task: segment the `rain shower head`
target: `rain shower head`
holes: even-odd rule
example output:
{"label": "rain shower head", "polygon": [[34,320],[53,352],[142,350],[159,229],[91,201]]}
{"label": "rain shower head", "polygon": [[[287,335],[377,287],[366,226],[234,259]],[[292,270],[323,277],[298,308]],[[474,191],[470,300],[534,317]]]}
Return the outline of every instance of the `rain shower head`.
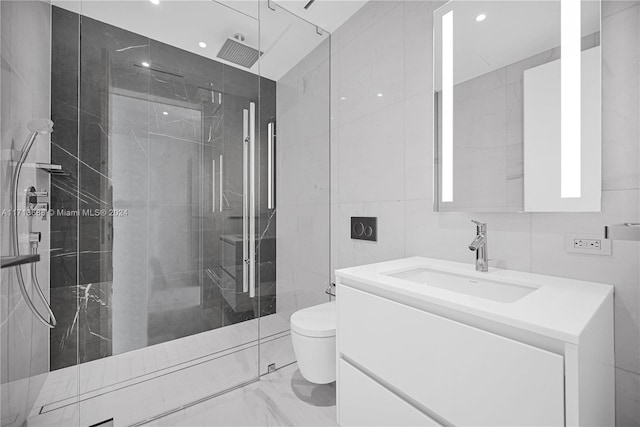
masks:
{"label": "rain shower head", "polygon": [[244,43],[243,44],[244,38],[241,34],[237,34],[233,37],[229,37],[226,41],[218,53],[217,57],[249,69],[251,68],[263,53],[252,47]]}
{"label": "rain shower head", "polygon": [[41,118],[39,119],[35,119],[28,122],[27,127],[29,131],[36,134],[43,135],[50,134],[53,130],[54,123],[50,119]]}

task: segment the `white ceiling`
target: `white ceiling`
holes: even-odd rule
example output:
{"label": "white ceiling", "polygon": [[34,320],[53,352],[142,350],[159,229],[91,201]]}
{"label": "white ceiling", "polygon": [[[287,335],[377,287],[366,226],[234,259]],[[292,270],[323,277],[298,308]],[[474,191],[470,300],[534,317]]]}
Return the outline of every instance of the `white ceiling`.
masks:
{"label": "white ceiling", "polygon": [[337,29],[369,1],[367,0],[317,0],[307,9],[303,9],[309,0],[275,0],[275,2],[300,17],[332,33]]}
{"label": "white ceiling", "polygon": [[[435,33],[435,54],[438,59],[441,54],[441,16],[450,10],[454,10],[454,84],[460,83],[556,47],[560,45],[560,2],[556,0],[514,0],[510,1],[464,0],[453,0],[437,10],[434,16]],[[599,11],[599,2],[582,0],[582,36],[599,31],[600,20]],[[483,22],[476,22],[476,17],[482,13],[487,16]],[[439,82],[439,70],[436,66],[436,82]]]}
{"label": "white ceiling", "polygon": [[[277,1],[280,6],[271,4],[275,11],[269,8],[266,0],[222,0],[218,2],[210,0],[161,0],[157,6],[146,0],[52,0],[52,4],[179,48],[232,66],[236,65],[217,58],[217,54],[225,40],[237,33],[245,35],[245,43],[264,52],[261,61],[255,64],[250,71],[268,78],[277,81],[310,52],[330,35],[325,31],[333,31],[361,7],[366,1],[317,0],[307,11],[303,7],[307,1],[289,0]],[[203,49],[197,45],[202,41],[208,45]],[[315,25],[325,29],[319,35]],[[289,11],[301,14],[302,20]],[[260,14],[260,23],[254,18]],[[305,21],[313,21],[315,26]]]}

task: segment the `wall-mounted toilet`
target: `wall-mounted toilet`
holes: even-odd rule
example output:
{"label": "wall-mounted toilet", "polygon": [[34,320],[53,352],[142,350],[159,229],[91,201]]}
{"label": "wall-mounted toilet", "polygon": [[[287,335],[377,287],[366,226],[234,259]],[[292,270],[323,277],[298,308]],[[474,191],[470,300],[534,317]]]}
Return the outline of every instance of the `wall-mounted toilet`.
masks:
{"label": "wall-mounted toilet", "polygon": [[318,384],[326,384],[336,380],[336,312],[335,301],[298,310],[291,317],[291,335],[293,347],[301,374],[308,381]]}

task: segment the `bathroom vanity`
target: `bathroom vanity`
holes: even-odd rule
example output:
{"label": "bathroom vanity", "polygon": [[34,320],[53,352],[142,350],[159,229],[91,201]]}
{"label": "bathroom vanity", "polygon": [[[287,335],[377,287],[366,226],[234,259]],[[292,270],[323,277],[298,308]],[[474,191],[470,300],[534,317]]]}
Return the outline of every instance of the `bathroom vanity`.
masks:
{"label": "bathroom vanity", "polygon": [[440,425],[480,426],[614,425],[613,286],[501,269],[477,272],[473,265],[419,257],[403,259],[337,270],[337,357],[338,421],[341,426]]}

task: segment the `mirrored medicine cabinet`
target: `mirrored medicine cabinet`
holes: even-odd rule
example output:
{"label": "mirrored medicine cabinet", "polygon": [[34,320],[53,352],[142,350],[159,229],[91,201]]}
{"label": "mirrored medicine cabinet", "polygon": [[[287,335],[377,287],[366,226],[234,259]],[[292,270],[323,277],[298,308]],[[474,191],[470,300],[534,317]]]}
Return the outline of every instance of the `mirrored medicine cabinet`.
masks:
{"label": "mirrored medicine cabinet", "polygon": [[439,211],[496,212],[600,212],[601,196],[601,112],[600,1],[588,0],[500,1],[468,0],[451,0],[434,12],[434,210]]}

